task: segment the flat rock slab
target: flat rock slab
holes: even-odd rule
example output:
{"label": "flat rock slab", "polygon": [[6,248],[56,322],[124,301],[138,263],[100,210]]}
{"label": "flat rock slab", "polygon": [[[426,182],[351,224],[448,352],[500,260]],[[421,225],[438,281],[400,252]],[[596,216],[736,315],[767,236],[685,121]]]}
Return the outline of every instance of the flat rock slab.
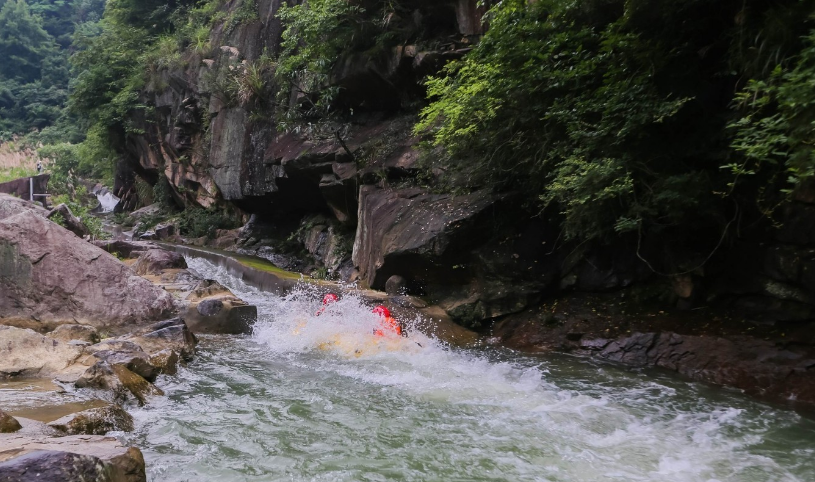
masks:
{"label": "flat rock slab", "polygon": [[77,360],[82,351],[79,347],[39,334],[32,330],[5,326],[0,326],[0,375],[8,378],[15,377],[41,377],[53,375],[62,372]]}

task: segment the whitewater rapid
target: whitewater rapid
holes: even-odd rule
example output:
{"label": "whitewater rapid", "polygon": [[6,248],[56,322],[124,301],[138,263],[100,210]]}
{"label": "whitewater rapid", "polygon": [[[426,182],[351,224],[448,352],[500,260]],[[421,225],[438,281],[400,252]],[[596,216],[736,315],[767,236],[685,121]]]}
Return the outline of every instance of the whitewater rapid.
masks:
{"label": "whitewater rapid", "polygon": [[121,435],[144,450],[153,481],[324,481],[393,480],[418,481],[689,481],[814,481],[815,472],[815,423],[795,413],[745,398],[738,393],[684,381],[660,373],[631,371],[564,356],[533,357],[495,348],[455,349],[411,329],[414,320],[407,320],[409,337],[378,339],[370,334],[378,322],[369,305],[356,295],[347,295],[317,316],[321,296],[307,284],[284,297],[258,291],[209,262],[190,258],[189,267],[228,286],[240,297],[258,306],[259,318],[251,337],[203,337],[196,360],[178,375],[159,381],[168,396],[136,411],[137,429],[133,435]]}

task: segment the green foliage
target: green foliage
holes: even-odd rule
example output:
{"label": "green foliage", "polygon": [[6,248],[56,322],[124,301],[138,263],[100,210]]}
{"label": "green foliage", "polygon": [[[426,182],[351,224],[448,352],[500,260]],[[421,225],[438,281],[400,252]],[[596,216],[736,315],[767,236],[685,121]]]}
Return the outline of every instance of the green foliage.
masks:
{"label": "green foliage", "polygon": [[0,71],[0,137],[9,138],[14,135],[28,134],[31,144],[81,140],[80,123],[68,117],[63,109],[68,98],[69,71],[67,57],[75,29],[87,30],[86,26],[96,21],[103,7],[103,0],[10,0],[0,2],[0,56],[4,59]]}
{"label": "green foliage", "polygon": [[35,176],[37,173],[36,169],[31,169],[24,167],[13,167],[8,169],[0,170],[0,183],[1,183],[21,178]]}
{"label": "green foliage", "polygon": [[[314,0],[298,5],[281,7],[278,14],[285,27],[282,35],[281,52],[279,56],[275,76],[279,86],[279,103],[282,107],[278,111],[278,122],[285,128],[305,117],[319,117],[327,114],[339,90],[329,85],[329,76],[335,64],[352,43],[360,21],[359,16],[365,10],[344,0]],[[293,89],[299,99],[289,106],[289,97]]]}
{"label": "green foliage", "polygon": [[216,230],[221,229],[233,229],[239,227],[239,220],[220,210],[214,209],[204,209],[192,206],[189,206],[179,214],[179,227],[182,234],[189,237],[201,237],[206,236],[210,238],[214,238]]}
{"label": "green foliage", "polygon": [[44,61],[56,53],[56,45],[53,39],[43,27],[41,18],[32,15],[28,5],[24,0],[7,0],[0,10],[0,58],[3,58],[3,67],[0,71],[0,78],[7,80],[10,79],[26,83],[41,79]]}
{"label": "green foliage", "polygon": [[173,196],[172,189],[168,180],[162,171],[157,181],[153,186],[152,191],[152,200],[157,203],[158,203],[162,211],[172,211],[176,206]]}
{"label": "green foliage", "polygon": [[729,125],[736,133],[732,146],[743,155],[744,160],[723,166],[732,172],[736,180],[761,174],[763,179],[762,185],[767,189],[779,184],[783,185],[782,192],[787,193],[798,183],[815,175],[815,105],[815,90],[812,83],[815,78],[815,30],[806,39],[806,46],[788,69],[778,65],[766,79],[752,79],[736,97],[736,105],[743,113],[742,117]]}
{"label": "green foliage", "polygon": [[52,169],[57,176],[68,179],[78,176],[84,178],[98,180],[108,185],[112,185],[116,161],[119,157],[114,148],[110,145],[106,130],[102,127],[95,125],[88,131],[86,139],[78,144],[64,143],[51,144],[43,146],[38,149],[38,155],[43,158],[47,158],[53,161]]}
{"label": "green foliage", "polygon": [[[730,191],[731,173],[718,168],[732,157],[727,126],[733,114],[728,108],[736,69],[760,73],[758,64],[789,49],[789,41],[765,24],[776,7],[746,8],[742,3],[693,0],[684,2],[564,1],[504,0],[488,11],[489,30],[476,48],[464,60],[448,64],[442,75],[427,80],[430,103],[423,111],[415,132],[429,137],[429,147],[443,150],[444,158],[469,186],[521,191],[527,199],[539,199],[538,207],[554,211],[561,220],[565,239],[605,239],[629,231],[662,232],[692,227],[714,231],[725,226],[732,204],[727,195],[752,203],[756,193]],[[736,149],[763,160],[784,141],[775,125],[760,148],[755,133],[744,131],[744,140],[737,141]],[[801,96],[791,102],[800,108],[799,126],[807,125]],[[746,38],[762,40],[762,54],[752,51]],[[804,161],[789,161],[795,172],[808,172]],[[755,170],[750,163],[736,162],[740,169]],[[762,130],[778,119],[763,118]],[[766,83],[751,83],[749,89],[765,88]],[[741,100],[757,98],[754,92],[742,95]],[[798,131],[799,140],[810,134]]]}
{"label": "green foliage", "polygon": [[143,207],[150,205],[156,202],[155,199],[153,185],[152,187],[149,183],[139,176],[137,176],[135,180],[135,186],[139,201],[139,204]]}

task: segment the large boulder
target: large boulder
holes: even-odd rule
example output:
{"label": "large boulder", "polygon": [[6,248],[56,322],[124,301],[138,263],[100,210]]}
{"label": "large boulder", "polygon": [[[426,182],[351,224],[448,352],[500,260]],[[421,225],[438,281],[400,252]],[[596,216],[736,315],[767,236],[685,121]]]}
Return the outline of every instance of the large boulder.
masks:
{"label": "large boulder", "polygon": [[418,188],[391,189],[363,186],[360,191],[359,220],[352,259],[359,270],[360,278],[372,288],[389,290],[393,293],[424,294],[435,300],[455,322],[467,327],[480,328],[484,320],[519,312],[539,299],[542,292],[556,282],[559,265],[555,256],[549,255],[552,235],[543,222],[520,218],[522,211],[513,205],[512,197],[499,197],[483,191],[461,196],[433,194]]}
{"label": "large boulder", "polygon": [[49,211],[41,206],[39,203],[33,203],[11,195],[0,193],[0,220],[1,220],[22,212],[31,212],[43,217],[47,216]]}
{"label": "large boulder", "polygon": [[359,220],[353,252],[353,260],[360,272],[360,277],[373,289],[384,289],[387,279],[394,275],[417,277],[440,263],[451,264],[467,250],[483,240],[474,230],[481,216],[488,213],[497,199],[485,192],[459,196],[433,194],[417,188],[395,189],[382,189],[372,186],[363,186],[360,191]]}
{"label": "large boulder", "polygon": [[71,232],[32,213],[21,213],[0,221],[0,323],[11,324],[43,330],[57,325],[79,323],[114,331],[132,325],[163,319],[175,311],[176,305],[170,294],[135,274],[126,266],[109,253],[78,238]]}
{"label": "large boulder", "polygon": [[136,447],[125,447],[114,437],[79,435],[54,438],[38,434],[19,433],[0,437],[0,481],[5,482],[53,481],[66,482],[146,482],[145,462],[142,453]]}

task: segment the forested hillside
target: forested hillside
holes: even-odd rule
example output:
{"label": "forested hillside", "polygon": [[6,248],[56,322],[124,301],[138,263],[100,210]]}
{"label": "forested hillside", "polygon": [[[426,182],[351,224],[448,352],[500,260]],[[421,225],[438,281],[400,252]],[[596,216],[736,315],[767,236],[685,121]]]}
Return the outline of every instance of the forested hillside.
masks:
{"label": "forested hillside", "polygon": [[3,60],[0,69],[0,140],[7,140],[15,135],[30,135],[34,138],[51,143],[61,141],[81,141],[84,136],[82,125],[76,125],[76,117],[70,118],[65,110],[70,88],[71,70],[69,58],[85,37],[94,35],[97,24],[103,13],[105,1],[98,0],[1,0],[0,5],[0,56]]}

